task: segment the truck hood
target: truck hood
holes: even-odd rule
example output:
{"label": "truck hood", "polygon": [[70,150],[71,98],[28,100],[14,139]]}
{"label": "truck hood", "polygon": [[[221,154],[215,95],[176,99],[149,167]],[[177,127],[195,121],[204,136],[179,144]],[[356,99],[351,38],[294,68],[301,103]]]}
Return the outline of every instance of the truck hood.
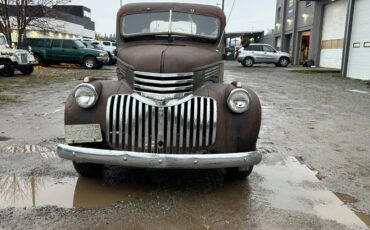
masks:
{"label": "truck hood", "polygon": [[1,52],[2,54],[13,55],[17,53],[28,53],[28,51],[19,49],[3,48],[2,47]]}
{"label": "truck hood", "polygon": [[137,71],[160,73],[172,73],[189,72],[196,68],[210,64],[221,60],[221,55],[215,50],[198,46],[176,45],[145,45],[141,46],[134,46],[118,50],[118,58],[127,64],[133,67]]}

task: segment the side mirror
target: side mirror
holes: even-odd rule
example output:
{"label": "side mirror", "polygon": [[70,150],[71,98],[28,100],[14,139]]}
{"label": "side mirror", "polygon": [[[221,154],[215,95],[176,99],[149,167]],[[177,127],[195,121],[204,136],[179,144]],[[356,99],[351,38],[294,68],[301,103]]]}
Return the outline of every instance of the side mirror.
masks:
{"label": "side mirror", "polygon": [[78,49],[78,47],[77,46],[73,46],[73,49]]}
{"label": "side mirror", "polygon": [[28,51],[31,52],[32,52],[32,47],[30,46],[28,46]]}

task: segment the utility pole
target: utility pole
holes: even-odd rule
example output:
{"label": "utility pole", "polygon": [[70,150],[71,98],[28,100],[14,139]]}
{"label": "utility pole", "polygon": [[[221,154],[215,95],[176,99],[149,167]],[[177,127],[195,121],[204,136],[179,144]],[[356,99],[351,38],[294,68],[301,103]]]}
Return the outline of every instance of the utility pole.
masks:
{"label": "utility pole", "polygon": [[122,0],[120,0],[120,6],[122,6]]}
{"label": "utility pole", "polygon": [[222,0],[222,9],[224,12],[224,0]]}

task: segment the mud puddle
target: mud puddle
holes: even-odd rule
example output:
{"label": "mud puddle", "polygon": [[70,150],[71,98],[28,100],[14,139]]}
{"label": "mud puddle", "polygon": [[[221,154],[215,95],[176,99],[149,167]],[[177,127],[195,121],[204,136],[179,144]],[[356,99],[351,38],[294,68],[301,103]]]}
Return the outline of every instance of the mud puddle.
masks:
{"label": "mud puddle", "polygon": [[0,177],[0,208],[16,207],[17,208],[48,206],[56,206],[64,208],[72,208],[76,207],[81,208],[96,208],[108,206],[115,203],[140,196],[144,194],[144,189],[138,186],[126,184],[117,184],[113,185],[104,183],[101,179],[79,178],[70,178],[56,179],[48,177],[18,177],[14,175],[12,176]]}
{"label": "mud puddle", "polygon": [[[139,170],[126,170],[108,168],[105,173],[108,178],[92,179],[82,177],[78,178],[70,178],[56,179],[48,177],[22,177],[12,176],[0,177],[0,208],[15,207],[34,207],[50,205],[66,208],[80,207],[85,208],[97,208],[110,206],[118,202],[132,200],[154,194],[158,199],[167,201],[169,196],[177,197],[176,200],[184,202],[193,215],[198,215],[199,202],[205,202],[207,209],[220,209],[220,205],[231,212],[243,210],[243,206],[249,206],[255,203],[270,208],[293,211],[315,215],[321,219],[332,220],[350,227],[368,229],[364,222],[369,225],[369,215],[362,213],[355,213],[344,204],[358,201],[353,197],[343,194],[335,194],[325,188],[316,176],[316,172],[311,170],[293,157],[288,157],[282,161],[280,160],[268,163],[268,159],[256,167],[254,172],[247,181],[232,183],[225,181],[220,170],[207,171],[203,170],[193,171],[179,170],[175,171]],[[249,215],[246,213],[240,213],[237,215]],[[263,215],[263,213],[255,213],[255,215]]]}
{"label": "mud puddle", "polygon": [[53,158],[57,157],[57,147],[53,145],[53,146],[33,145],[19,145],[15,146],[9,146],[5,148],[5,151],[12,154],[36,153],[40,154],[43,158]]}
{"label": "mud puddle", "polygon": [[355,198],[342,194],[335,194],[325,188],[316,176],[317,172],[311,170],[306,166],[302,164],[295,158],[291,157],[287,157],[284,161],[277,162],[272,165],[262,164],[255,168],[256,173],[263,177],[263,180],[258,184],[267,192],[260,194],[251,193],[261,202],[266,203],[272,207],[280,209],[296,211],[315,215],[323,219],[332,220],[345,225],[355,227],[359,227],[367,229],[367,226],[363,223],[370,224],[366,221],[361,220],[366,219],[366,215],[354,213],[345,204],[346,202],[357,202]]}
{"label": "mud puddle", "polygon": [[12,138],[4,136],[0,136],[0,141],[7,141],[12,139]]}

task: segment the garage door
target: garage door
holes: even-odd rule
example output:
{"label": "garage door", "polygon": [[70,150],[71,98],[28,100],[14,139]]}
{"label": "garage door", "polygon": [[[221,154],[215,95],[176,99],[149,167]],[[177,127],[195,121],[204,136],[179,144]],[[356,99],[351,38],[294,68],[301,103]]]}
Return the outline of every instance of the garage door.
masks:
{"label": "garage door", "polygon": [[344,39],[346,19],[348,0],[340,0],[326,5],[325,4],[324,11],[321,46],[320,59],[320,66],[330,68],[341,69],[343,48],[344,44]]}
{"label": "garage door", "polygon": [[347,76],[353,78],[365,80],[370,80],[370,29],[369,25],[370,19],[370,0],[356,0],[353,19],[351,41],[351,45],[348,62]]}

